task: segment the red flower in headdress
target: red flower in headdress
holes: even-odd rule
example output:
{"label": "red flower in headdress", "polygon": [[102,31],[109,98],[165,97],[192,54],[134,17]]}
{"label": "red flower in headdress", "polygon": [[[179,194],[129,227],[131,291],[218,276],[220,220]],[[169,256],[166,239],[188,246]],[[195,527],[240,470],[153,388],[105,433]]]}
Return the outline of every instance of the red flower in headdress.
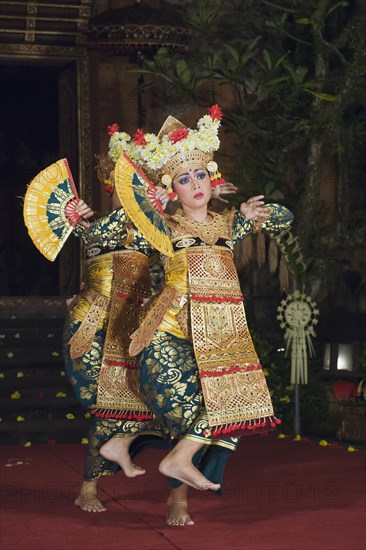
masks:
{"label": "red flower in headdress", "polygon": [[170,141],[174,144],[178,142],[187,137],[189,133],[189,129],[185,128],[179,128],[170,133],[169,138]]}
{"label": "red flower in headdress", "polygon": [[147,144],[147,142],[145,138],[145,135],[142,129],[138,129],[134,135],[133,138],[134,143],[137,145],[142,146],[146,146]]}
{"label": "red flower in headdress", "polygon": [[215,120],[221,120],[223,114],[222,110],[218,104],[215,104],[208,109],[208,113],[214,121]]}
{"label": "red flower in headdress", "polygon": [[119,125],[117,123],[113,123],[115,124],[109,125],[107,127],[107,132],[109,136],[112,136],[115,132],[119,131]]}

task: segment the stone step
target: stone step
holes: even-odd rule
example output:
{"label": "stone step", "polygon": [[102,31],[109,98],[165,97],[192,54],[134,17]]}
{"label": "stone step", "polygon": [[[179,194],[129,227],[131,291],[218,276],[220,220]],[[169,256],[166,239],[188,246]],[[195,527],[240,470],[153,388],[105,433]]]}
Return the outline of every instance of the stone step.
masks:
{"label": "stone step", "polygon": [[32,326],[28,328],[23,327],[5,328],[0,327],[0,347],[33,347],[37,343],[49,347],[53,345],[58,344],[62,341],[62,327],[36,327]]}
{"label": "stone step", "polygon": [[0,374],[0,393],[3,403],[5,399],[18,400],[23,401],[29,399],[33,399],[37,397],[47,397],[51,399],[56,399],[60,398],[59,393],[74,396],[73,391],[71,386],[68,381],[62,364],[56,364],[45,368],[41,368],[37,366],[27,367],[28,366],[10,367],[5,367]]}
{"label": "stone step", "polygon": [[61,346],[60,344],[50,347],[28,348],[5,347],[0,349],[0,363],[1,371],[3,372],[5,367],[18,368],[24,366],[40,365],[44,366],[51,365],[60,365],[63,361]]}
{"label": "stone step", "polygon": [[68,394],[65,390],[58,393],[59,397],[53,392],[47,392],[47,388],[42,391],[37,390],[37,392],[31,391],[26,394],[22,393],[20,398],[2,397],[1,402],[1,411],[22,410],[29,410],[33,407],[39,409],[64,409],[68,407],[80,407],[80,410],[84,410],[79,403],[71,390]]}
{"label": "stone step", "polygon": [[88,413],[79,404],[65,374],[62,352],[62,335],[65,313],[65,300],[49,298],[46,305],[44,299],[40,300],[36,311],[33,299],[22,298],[18,300],[9,299],[6,304],[7,310],[0,314],[0,394],[1,400],[0,419],[0,436],[1,444],[12,445],[66,443],[79,443],[86,437],[91,419]]}
{"label": "stone step", "polygon": [[64,324],[64,318],[52,319],[44,319],[40,318],[30,319],[18,319],[0,319],[0,341],[22,341],[26,342],[36,338],[40,338],[45,341],[54,339],[61,334]]}
{"label": "stone step", "polygon": [[24,445],[29,442],[33,444],[58,443],[81,443],[87,436],[90,423],[90,419],[81,418],[77,418],[71,421],[64,419],[56,419],[51,422],[47,420],[30,420],[26,422],[8,421],[0,423],[0,437],[2,445]]}
{"label": "stone step", "polygon": [[17,368],[12,370],[8,369],[4,372],[0,372],[0,391],[2,395],[17,390],[19,391],[23,388],[34,388],[39,390],[42,388],[71,388],[62,367],[61,366],[53,371],[51,369],[47,372],[36,369]]}

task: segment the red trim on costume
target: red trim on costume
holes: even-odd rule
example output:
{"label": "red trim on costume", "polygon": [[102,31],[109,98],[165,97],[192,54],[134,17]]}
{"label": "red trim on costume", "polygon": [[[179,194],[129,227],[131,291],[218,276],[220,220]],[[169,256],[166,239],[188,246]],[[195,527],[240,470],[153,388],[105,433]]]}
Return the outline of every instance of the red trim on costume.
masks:
{"label": "red trim on costume", "polygon": [[191,299],[202,302],[226,302],[239,303],[244,301],[244,297],[221,297],[213,295],[209,296],[200,296],[195,294],[191,294]]}
{"label": "red trim on costume", "polygon": [[[127,299],[131,297],[130,295],[122,292],[118,292],[118,290],[115,294],[115,296],[122,298],[126,298]],[[135,298],[137,302],[143,303],[143,298],[141,297],[137,297]]]}
{"label": "red trim on costume", "polygon": [[245,366],[233,366],[226,369],[223,369],[219,371],[200,371],[199,378],[208,377],[217,377],[222,376],[236,372],[246,372],[256,370],[261,370],[262,368],[261,364],[259,362],[258,364]]}
{"label": "red trim on costume", "polygon": [[116,419],[121,419],[141,421],[147,420],[151,420],[154,418],[152,413],[133,411],[114,411],[110,409],[95,409],[90,412],[97,418]]}
{"label": "red trim on costume", "polygon": [[129,298],[130,296],[131,295],[127,294],[121,292],[117,292],[114,294],[118,297],[125,298]]}
{"label": "red trim on costume", "polygon": [[231,437],[255,434],[266,432],[274,429],[277,425],[281,424],[281,420],[273,416],[265,418],[249,420],[232,424],[227,425],[223,425],[212,428],[211,432],[212,438]]}
{"label": "red trim on costume", "polygon": [[119,366],[124,367],[130,369],[136,369],[138,364],[126,362],[122,361],[105,359],[104,362],[106,365],[111,366]]}

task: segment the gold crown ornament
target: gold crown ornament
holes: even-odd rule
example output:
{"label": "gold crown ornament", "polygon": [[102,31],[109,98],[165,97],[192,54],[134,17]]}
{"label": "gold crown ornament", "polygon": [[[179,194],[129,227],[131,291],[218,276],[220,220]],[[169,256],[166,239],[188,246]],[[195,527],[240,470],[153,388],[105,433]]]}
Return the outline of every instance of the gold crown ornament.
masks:
{"label": "gold crown ornament", "polygon": [[218,185],[221,185],[225,183],[225,179],[223,178],[221,173],[218,170],[218,166],[216,162],[214,161],[209,161],[207,165],[207,170],[209,174],[211,182],[211,186],[214,190]]}
{"label": "gold crown ornament", "polygon": [[173,191],[172,184],[172,177],[168,174],[164,174],[161,179],[161,183],[165,186],[168,193],[169,198],[172,200],[177,200],[177,194]]}

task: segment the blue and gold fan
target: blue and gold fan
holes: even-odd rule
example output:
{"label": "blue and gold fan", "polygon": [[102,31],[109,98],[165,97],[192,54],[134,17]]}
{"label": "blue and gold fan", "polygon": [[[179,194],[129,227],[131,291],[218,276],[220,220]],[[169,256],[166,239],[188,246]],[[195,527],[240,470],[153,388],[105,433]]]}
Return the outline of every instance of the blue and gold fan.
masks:
{"label": "blue and gold fan", "polygon": [[50,261],[54,261],[79,219],[76,208],[79,199],[67,159],[61,159],[40,172],[31,182],[28,187],[25,195],[23,212],[25,224],[32,241],[41,253]]}
{"label": "blue and gold fan", "polygon": [[157,189],[154,185],[140,169],[131,160],[127,155],[122,153],[117,161],[115,169],[115,187],[122,206],[133,223],[150,243],[156,249],[167,256],[173,256],[173,249],[170,238],[170,232],[168,227],[165,222],[163,212],[160,201],[156,201],[155,194]]}

